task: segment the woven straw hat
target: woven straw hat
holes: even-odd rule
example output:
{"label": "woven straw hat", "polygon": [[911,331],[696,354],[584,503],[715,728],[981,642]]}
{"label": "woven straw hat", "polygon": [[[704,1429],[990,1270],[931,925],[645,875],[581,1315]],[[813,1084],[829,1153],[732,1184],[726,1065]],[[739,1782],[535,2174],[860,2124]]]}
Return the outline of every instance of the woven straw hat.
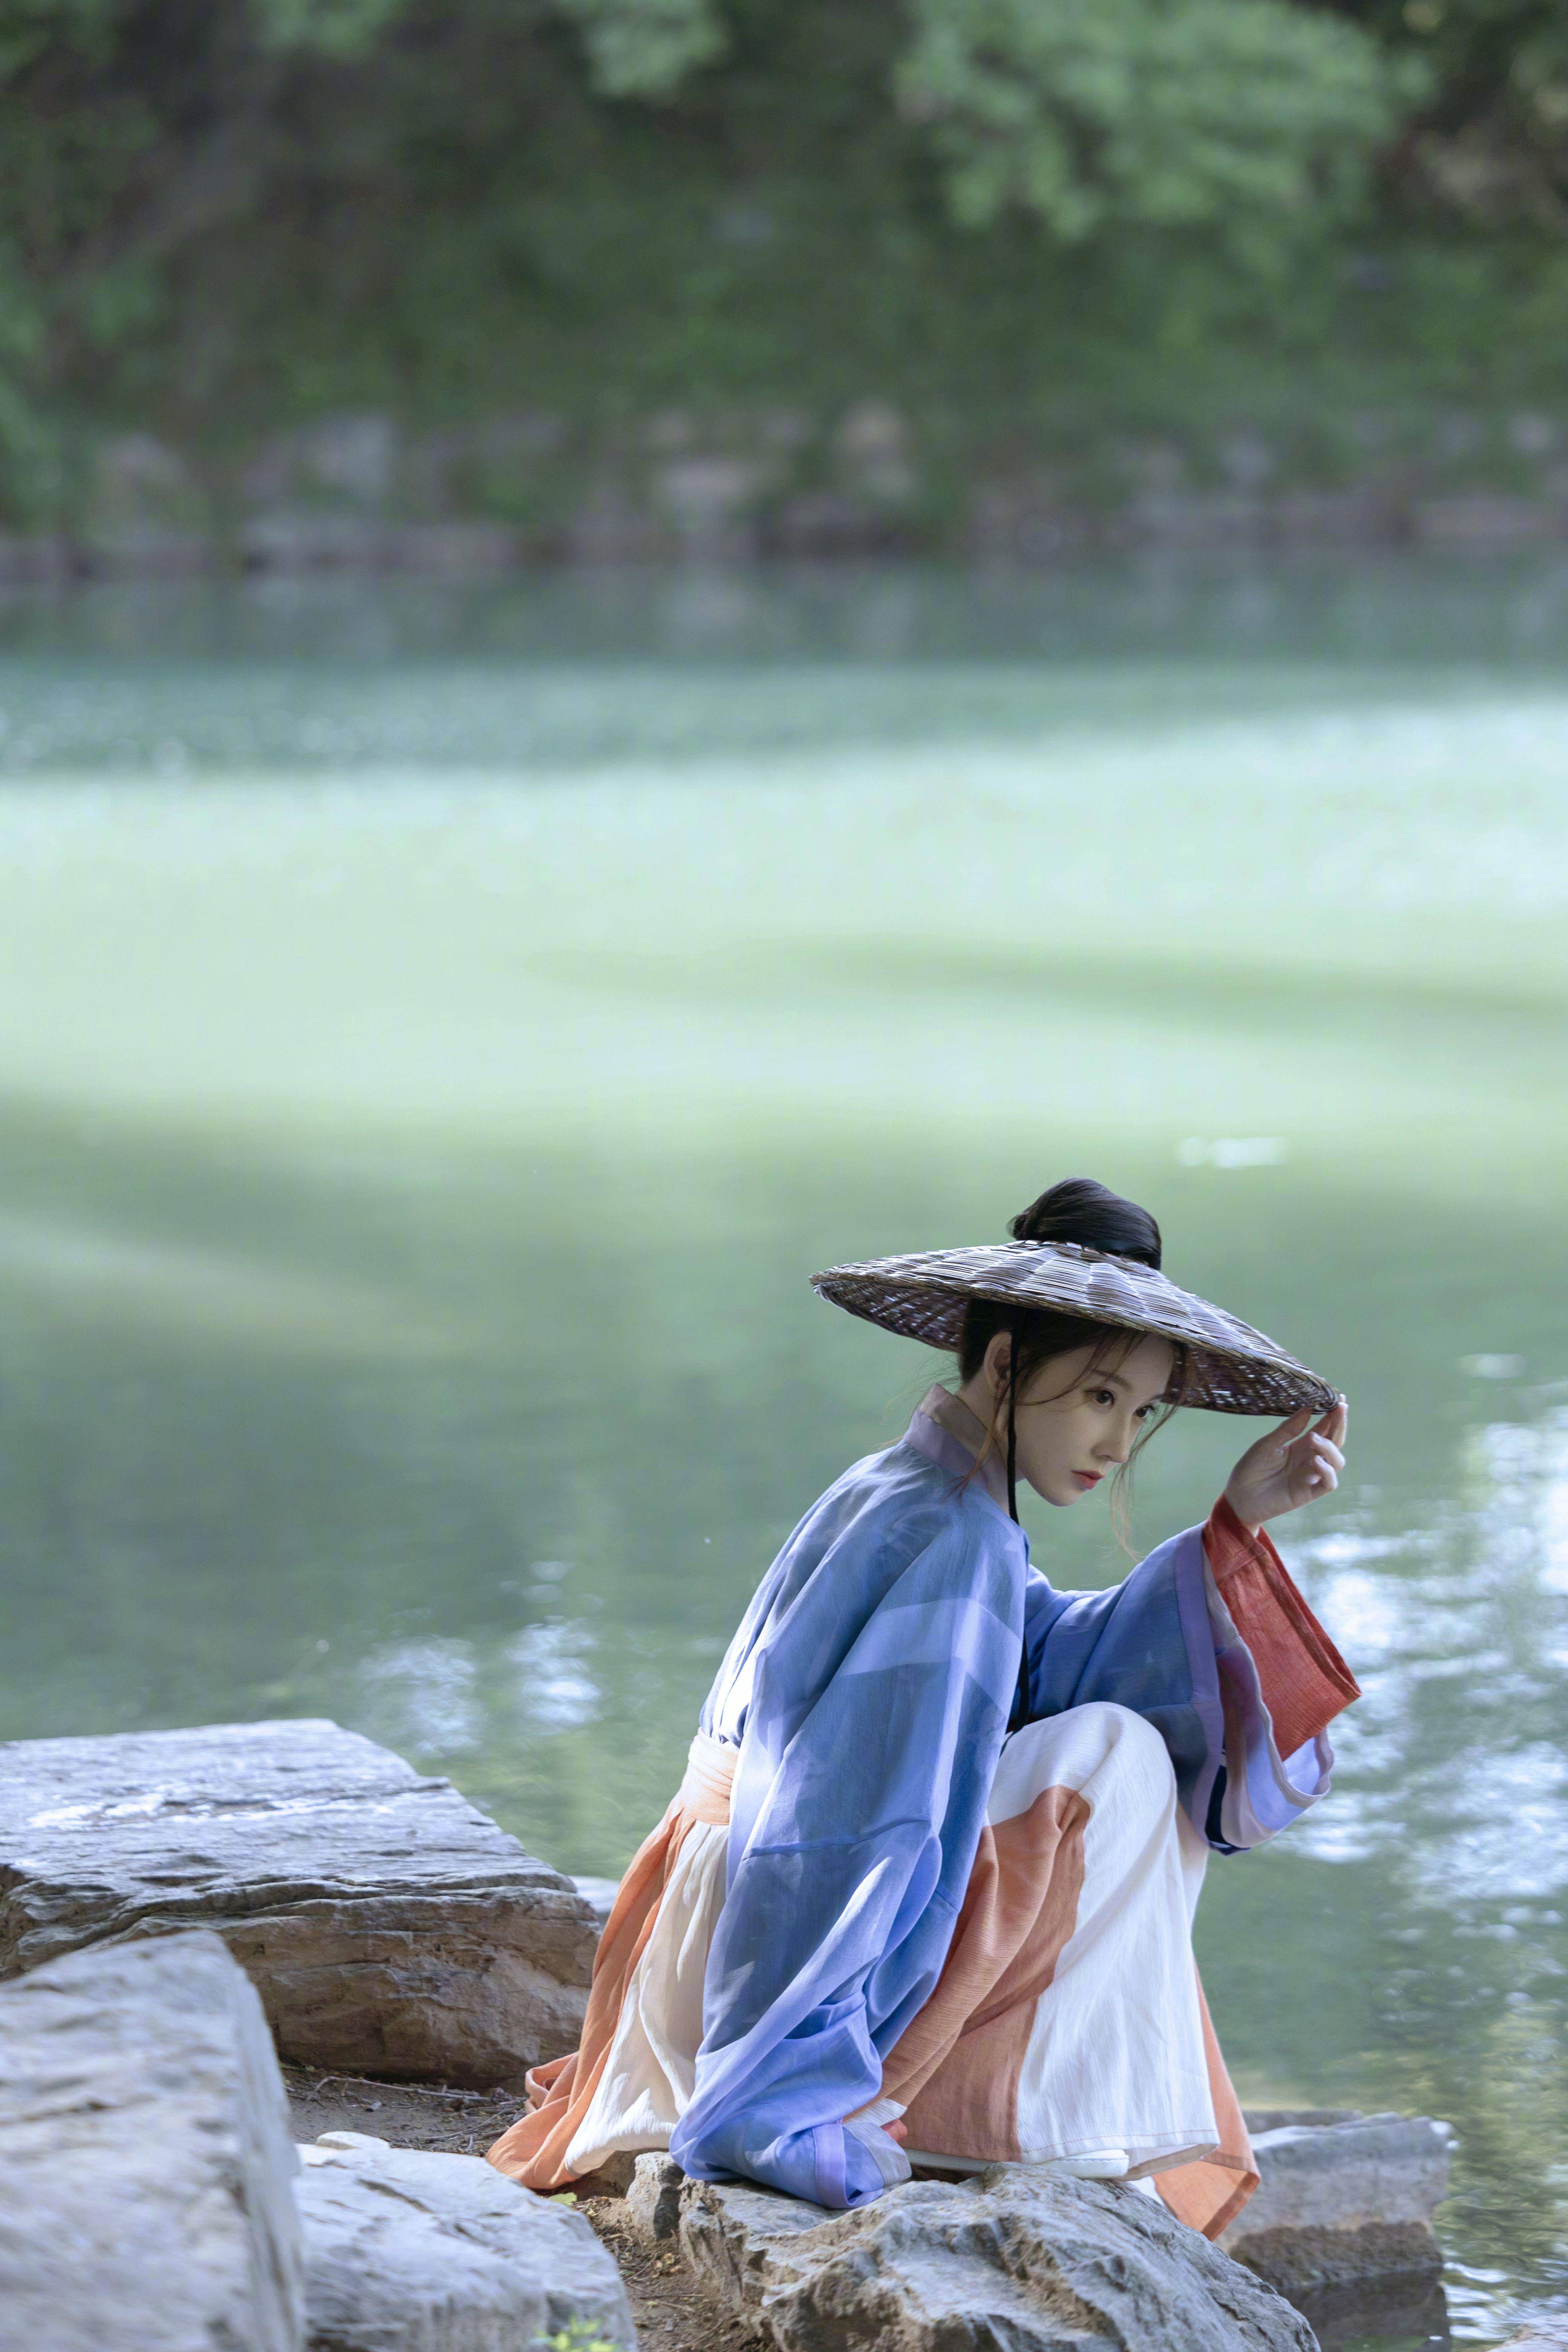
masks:
{"label": "woven straw hat", "polygon": [[811,1277],[817,1294],[865,1319],[942,1349],[958,1349],[968,1301],[984,1297],[1019,1308],[1061,1311],[1179,1342],[1188,1352],[1184,1403],[1238,1414],[1288,1414],[1307,1407],[1325,1412],[1340,1402],[1338,1391],[1264,1334],[1173,1283],[1143,1262],[1077,1244],[1026,1241],[900,1256],[835,1267]]}

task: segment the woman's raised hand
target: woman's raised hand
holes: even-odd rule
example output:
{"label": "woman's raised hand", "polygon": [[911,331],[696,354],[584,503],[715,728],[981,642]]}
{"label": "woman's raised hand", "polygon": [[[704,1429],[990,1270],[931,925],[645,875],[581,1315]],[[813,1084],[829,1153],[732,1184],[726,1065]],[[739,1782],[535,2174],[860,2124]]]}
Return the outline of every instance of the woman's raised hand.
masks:
{"label": "woman's raised hand", "polygon": [[1226,1496],[1240,1521],[1252,1529],[1334,1490],[1346,1463],[1342,1446],[1348,1425],[1348,1406],[1343,1399],[1312,1426],[1310,1409],[1297,1412],[1247,1450],[1236,1464],[1226,1488]]}

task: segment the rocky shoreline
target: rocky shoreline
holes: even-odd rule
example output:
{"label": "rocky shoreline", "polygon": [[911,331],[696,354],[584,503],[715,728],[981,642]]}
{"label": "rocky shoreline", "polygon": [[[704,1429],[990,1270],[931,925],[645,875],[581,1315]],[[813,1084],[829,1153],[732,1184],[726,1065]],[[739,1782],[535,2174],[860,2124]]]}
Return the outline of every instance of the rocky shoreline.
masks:
{"label": "rocky shoreline", "polygon": [[576,2039],[600,1926],[597,1912],[564,1875],[532,1856],[445,1780],[421,1776],[392,1752],[329,1721],[298,1720],[92,1738],[27,1741],[0,1748],[0,1977],[16,1975],[88,1947],[198,1927],[215,1929],[259,1990],[279,2057],[301,2064],[459,2085],[521,2087],[528,2069]]}
{"label": "rocky shoreline", "polygon": [[1011,2166],[964,2181],[917,2179],[855,2215],[830,2215],[755,2189],[688,2183],[664,2157],[644,2157],[566,2200],[534,2198],[483,2164],[482,2151],[516,2112],[525,2069],[574,2039],[608,1888],[551,1871],[443,1782],[329,1722],[290,1722],[0,1747],[0,2306],[26,2315],[28,2352],[112,2342],[128,2351],[228,2339],[268,2352],[486,2352],[502,2345],[664,2342],[675,2352],[752,2340],[798,2352],[878,2342],[908,2352],[942,2352],[952,2343],[1036,2352],[1095,2346],[1146,2352],[1331,2345],[1342,2316],[1373,2302],[1409,2322],[1432,2303],[1441,2257],[1431,2220],[1447,2187],[1447,2127],[1417,2118],[1321,2111],[1250,2116],[1263,2187],[1218,2249],[1132,2191]]}
{"label": "rocky shoreline", "polygon": [[934,449],[913,419],[888,402],[867,398],[824,420],[780,407],[706,418],[670,410],[629,422],[613,440],[582,432],[563,416],[529,411],[437,431],[408,429],[384,413],[329,415],[222,455],[181,448],[148,431],[104,432],[77,451],[69,497],[52,516],[0,530],[0,584],[62,587],[81,579],[346,571],[462,577],[543,565],[917,554],[1041,564],[1103,551],[1415,546],[1446,551],[1524,547],[1568,541],[1568,421],[1544,413],[1449,414],[1419,422],[1367,413],[1326,421],[1316,461],[1253,425],[1038,452]]}

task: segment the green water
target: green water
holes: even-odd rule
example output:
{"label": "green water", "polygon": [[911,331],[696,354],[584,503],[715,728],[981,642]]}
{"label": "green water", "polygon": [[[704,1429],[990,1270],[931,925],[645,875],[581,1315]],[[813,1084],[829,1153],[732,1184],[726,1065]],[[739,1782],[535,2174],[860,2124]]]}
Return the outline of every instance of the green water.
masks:
{"label": "green water", "polygon": [[[940,1361],[816,1303],[805,1276],[834,1259],[986,1237],[1053,1176],[1093,1172],[1156,1209],[1172,1272],[1277,1334],[1352,1395],[1352,1474],[1335,1498],[1281,1530],[1286,1554],[1363,1681],[1332,1798],[1276,1850],[1214,1865],[1198,1928],[1209,1998],[1243,2093],[1259,2102],[1428,2111],[1458,2128],[1446,2312],[1342,2315],[1325,2343],[1497,2342],[1521,2310],[1568,2295],[1568,1251],[1563,1011],[1568,1000],[1568,571],[1532,566],[1115,571],[1042,583],[910,573],[605,579],[463,591],[124,591],[0,608],[0,1737],[326,1712],[442,1770],[562,1866],[613,1873],[662,1809],[731,1623],[782,1536],[848,1458],[894,1435]],[[1151,1451],[1137,1507],[1146,1542],[1205,1515],[1246,1425],[1194,1415]],[[1103,1503],[1029,1513],[1037,1561],[1068,1586],[1119,1572]]]}

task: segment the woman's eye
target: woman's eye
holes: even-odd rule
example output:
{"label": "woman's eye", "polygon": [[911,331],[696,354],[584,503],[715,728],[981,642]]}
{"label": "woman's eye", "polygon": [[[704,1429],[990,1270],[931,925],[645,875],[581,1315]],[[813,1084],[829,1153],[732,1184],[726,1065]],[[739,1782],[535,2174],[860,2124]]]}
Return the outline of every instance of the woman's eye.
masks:
{"label": "woman's eye", "polygon": [[1093,1399],[1097,1403],[1114,1404],[1116,1401],[1114,1393],[1107,1389],[1099,1389],[1093,1392]]}

